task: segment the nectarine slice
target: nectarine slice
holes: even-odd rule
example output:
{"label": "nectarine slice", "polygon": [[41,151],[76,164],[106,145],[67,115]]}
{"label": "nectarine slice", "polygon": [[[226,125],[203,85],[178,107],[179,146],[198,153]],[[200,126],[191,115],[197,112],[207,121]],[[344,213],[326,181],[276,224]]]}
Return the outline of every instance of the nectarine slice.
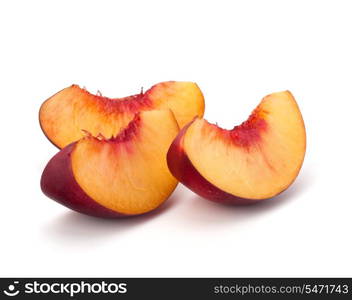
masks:
{"label": "nectarine slice", "polygon": [[73,85],[62,90],[51,97],[42,104],[39,115],[40,124],[43,131],[49,140],[58,147],[62,148],[82,137],[82,130],[86,130],[95,136],[100,133],[108,138],[115,135],[132,120],[136,112],[147,110],[170,108],[174,113],[180,127],[182,127],[196,116],[202,117],[204,112],[204,99],[202,93],[197,84],[190,82],[181,82],[171,81],[169,82],[163,82],[155,85],[146,92],[123,98],[109,98],[99,95],[94,95],[76,85]]}
{"label": "nectarine slice", "polygon": [[168,151],[167,159],[169,168],[174,176],[181,182],[204,198],[218,202],[240,204],[248,204],[272,197],[280,193],[290,186],[298,174],[304,159],[306,144],[306,136],[304,123],[298,105],[290,92],[286,91],[267,95],[252,113],[248,120],[230,130],[222,129],[215,125],[209,123],[203,119],[197,118],[182,129]]}
{"label": "nectarine slice", "polygon": [[166,154],[169,147],[179,130],[178,125],[171,110],[156,110],[137,113],[133,120],[117,136],[107,139],[100,135],[96,137],[88,134],[80,140],[69,145],[63,149],[50,160],[42,175],[41,182],[41,188],[47,196],[72,209],[85,214],[101,217],[112,217],[136,215],[142,214],[155,209],[165,201],[176,187],[177,182],[168,169],[166,159]]}

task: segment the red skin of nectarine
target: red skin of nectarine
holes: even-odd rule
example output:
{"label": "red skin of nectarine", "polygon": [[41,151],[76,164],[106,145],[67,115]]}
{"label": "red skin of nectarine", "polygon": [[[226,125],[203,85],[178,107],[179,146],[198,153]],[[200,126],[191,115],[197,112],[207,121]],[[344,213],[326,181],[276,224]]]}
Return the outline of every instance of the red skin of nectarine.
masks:
{"label": "red skin of nectarine", "polygon": [[[76,182],[72,171],[71,162],[71,153],[77,143],[76,141],[63,149],[51,159],[44,170],[41,180],[41,188],[44,194],[61,204],[78,212],[97,217],[111,218],[124,217],[129,215],[119,213],[104,207],[89,197]],[[55,182],[55,184],[51,183]]]}
{"label": "red skin of nectarine", "polygon": [[193,166],[183,148],[183,138],[188,128],[194,121],[194,120],[182,129],[171,145],[167,155],[167,160],[169,169],[176,178],[178,180],[194,192],[204,198],[212,201],[225,204],[249,205],[259,202],[256,200],[252,200],[238,197],[225,192],[216,187],[204,178]]}

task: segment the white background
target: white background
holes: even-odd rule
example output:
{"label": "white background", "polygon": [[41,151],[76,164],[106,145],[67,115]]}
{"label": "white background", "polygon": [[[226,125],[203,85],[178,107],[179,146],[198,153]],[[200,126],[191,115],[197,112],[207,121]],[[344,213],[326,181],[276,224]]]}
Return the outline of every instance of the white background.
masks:
{"label": "white background", "polygon": [[[0,5],[0,44],[1,125],[0,276],[334,276],[352,276],[352,217],[351,177],[352,51],[352,7],[348,1],[75,1],[2,1]],[[272,92],[288,89],[295,95],[305,120],[307,131],[307,154],[301,173],[291,188],[275,199],[250,207],[227,207],[203,200],[180,185],[164,207],[157,213],[126,220],[101,220],[74,213],[44,196],[39,187],[41,173],[47,162],[58,150],[47,141],[39,127],[38,110],[44,100],[59,90],[73,83],[84,85],[91,91],[101,90],[104,95],[117,97],[138,93],[142,85],[146,89],[158,82],[168,80],[186,80],[198,82],[207,100],[205,118],[227,128],[244,121],[263,96]]]}

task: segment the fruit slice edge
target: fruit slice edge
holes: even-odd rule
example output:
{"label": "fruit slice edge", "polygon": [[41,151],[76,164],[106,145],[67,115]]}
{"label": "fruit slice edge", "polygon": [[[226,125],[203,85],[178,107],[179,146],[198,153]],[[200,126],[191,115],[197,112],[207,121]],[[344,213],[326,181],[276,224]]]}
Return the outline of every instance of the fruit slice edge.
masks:
{"label": "fruit slice edge", "polygon": [[297,104],[291,93],[287,92],[281,92],[269,95],[264,98],[246,122],[230,131],[221,129],[202,120],[196,120],[187,131],[185,137],[185,150],[190,161],[205,179],[227,193],[243,198],[254,199],[265,199],[273,197],[287,188],[296,177],[302,165],[305,153],[306,141],[305,129],[302,117]]}
{"label": "fruit slice edge", "polygon": [[123,214],[113,211],[104,207],[91,199],[81,188],[74,179],[71,163],[71,153],[78,142],[74,142],[63,149],[54,156],[48,163],[43,172],[41,179],[41,188],[44,194],[50,198],[67,207],[78,212],[97,217],[111,218],[128,216]]}
{"label": "fruit slice edge", "polygon": [[[245,202],[270,198],[285,190],[296,178],[303,162],[306,144],[305,128],[301,114],[297,104],[291,93],[287,91],[269,95],[265,97],[245,122],[231,130],[224,130],[202,119],[196,119],[182,131],[168,153],[168,163],[173,174],[194,191],[206,198],[218,201],[236,203],[239,198],[249,199]],[[198,177],[194,175],[190,176],[191,172],[185,160],[188,160],[189,165],[198,173]],[[182,161],[179,166],[172,162],[172,159]],[[204,181],[209,183],[214,189],[205,185]]]}

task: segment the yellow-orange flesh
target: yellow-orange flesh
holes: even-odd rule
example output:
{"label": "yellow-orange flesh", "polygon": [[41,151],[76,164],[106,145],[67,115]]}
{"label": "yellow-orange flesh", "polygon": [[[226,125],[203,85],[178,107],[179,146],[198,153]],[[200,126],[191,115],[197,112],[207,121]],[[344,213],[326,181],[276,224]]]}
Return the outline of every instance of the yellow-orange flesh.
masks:
{"label": "yellow-orange flesh", "polygon": [[294,180],[298,174],[304,159],[306,144],[306,137],[304,123],[298,105],[290,92],[286,91],[267,95],[254,111],[247,121],[231,130],[225,130],[213,125],[202,119],[195,120],[185,133],[184,142],[184,150],[192,164],[205,179],[220,189],[228,193],[242,198],[253,199],[265,199],[274,196],[287,188]]}
{"label": "yellow-orange flesh", "polygon": [[124,214],[140,214],[153,210],[166,200],[178,184],[176,180],[169,172],[166,161],[166,153],[172,141],[179,131],[178,125],[171,110],[156,110],[154,111],[142,112],[117,136],[111,139],[97,138],[88,136],[78,141],[72,153],[72,171],[78,184],[88,196],[105,207]]}
{"label": "yellow-orange flesh", "polygon": [[94,95],[76,85],[71,86],[62,90],[44,102],[41,107],[39,116],[42,129],[48,138],[57,146],[61,148],[79,139],[83,136],[82,130],[86,130],[95,136],[100,133],[107,137],[115,135],[132,120],[136,112],[148,110],[168,108],[172,109],[180,127],[182,127],[196,116],[202,117],[204,112],[204,99],[202,93],[197,85],[191,82],[181,82],[171,81],[169,82],[163,82],[155,85],[145,93],[118,99],[109,98],[98,95]]}

